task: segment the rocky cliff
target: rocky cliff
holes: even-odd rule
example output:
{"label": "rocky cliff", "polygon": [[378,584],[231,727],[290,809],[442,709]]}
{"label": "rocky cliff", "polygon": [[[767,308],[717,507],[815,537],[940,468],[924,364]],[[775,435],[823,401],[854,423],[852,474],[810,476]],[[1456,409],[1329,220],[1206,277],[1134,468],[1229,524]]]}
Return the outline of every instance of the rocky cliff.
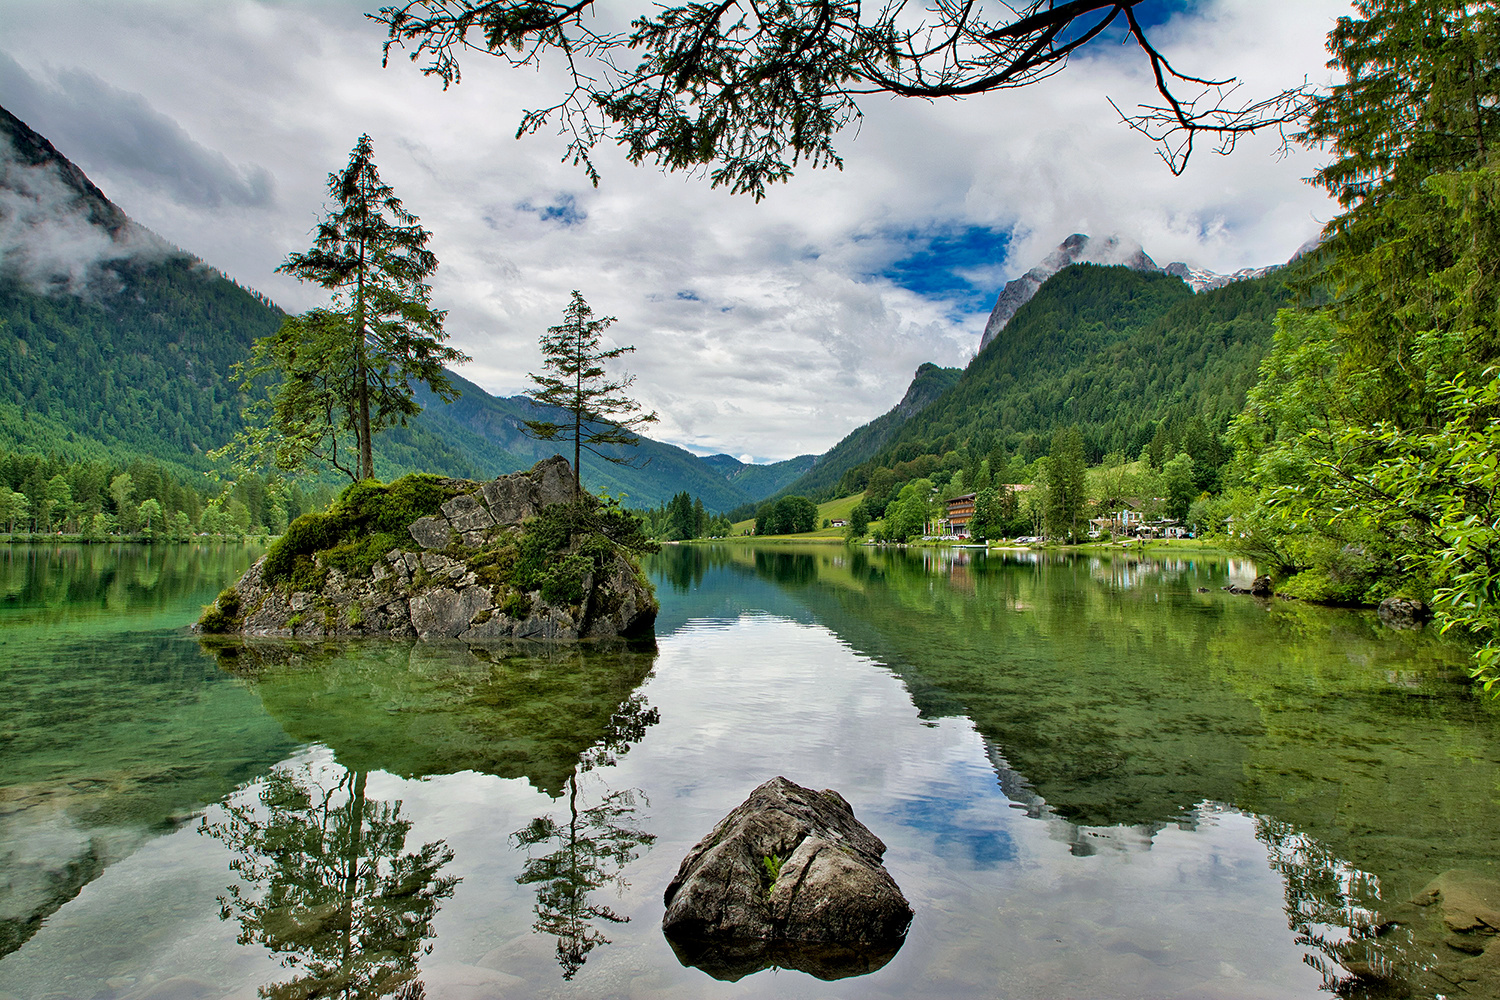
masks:
{"label": "rocky cliff", "polygon": [[411,475],[386,486],[356,483],[326,513],[300,517],[263,558],[204,612],[200,630],[262,636],[367,636],[474,641],[513,639],[565,640],[651,636],[658,604],[633,555],[650,547],[633,516],[586,494],[575,494],[570,463],[555,455],[526,471],[483,482]]}

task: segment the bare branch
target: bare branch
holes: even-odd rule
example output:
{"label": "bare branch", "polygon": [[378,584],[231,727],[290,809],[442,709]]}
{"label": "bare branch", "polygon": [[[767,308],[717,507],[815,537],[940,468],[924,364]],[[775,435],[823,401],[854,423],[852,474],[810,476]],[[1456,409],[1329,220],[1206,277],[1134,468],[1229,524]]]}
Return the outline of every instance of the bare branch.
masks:
{"label": "bare branch", "polygon": [[[570,81],[559,102],[524,113],[517,137],[555,122],[566,143],[564,155],[599,182],[590,153],[601,141],[617,142],[633,162],[651,161],[668,170],[706,171],[714,184],[763,198],[768,184],[786,180],[798,165],[842,166],[831,138],[861,115],[857,99],[874,93],[925,99],[958,98],[1026,86],[1062,70],[1071,55],[1096,40],[1124,15],[1127,31],[1147,58],[1161,102],[1120,118],[1159,145],[1161,157],[1175,174],[1185,168],[1198,133],[1212,134],[1226,154],[1241,135],[1275,127],[1289,143],[1287,127],[1303,118],[1312,91],[1305,85],[1267,99],[1235,105],[1236,81],[1180,73],[1151,43],[1133,10],[1142,0],[1030,0],[1022,4],[999,3],[1000,19],[977,0],[932,0],[920,11],[899,0],[867,10],[860,0],[715,0],[659,6],[635,19],[625,35],[592,26],[593,0],[409,0],[367,16],[387,26],[384,59],[398,46],[447,87],[460,81],[459,56],[485,50],[516,66],[531,65],[551,53],[563,59]],[[1181,87],[1202,91],[1185,100],[1176,93]]]}

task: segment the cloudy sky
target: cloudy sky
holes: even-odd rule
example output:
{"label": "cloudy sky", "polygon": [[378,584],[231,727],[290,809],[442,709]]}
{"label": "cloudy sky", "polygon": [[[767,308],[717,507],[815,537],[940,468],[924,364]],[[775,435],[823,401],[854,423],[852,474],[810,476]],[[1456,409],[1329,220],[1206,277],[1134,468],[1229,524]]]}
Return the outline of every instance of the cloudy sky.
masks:
{"label": "cloudy sky", "polygon": [[[560,77],[553,66],[516,71],[483,54],[468,56],[461,85],[446,91],[401,57],[381,69],[382,27],[360,16],[379,4],[328,0],[157,2],[5,0],[5,31],[0,37],[0,103],[50,139],[132,217],[290,310],[321,303],[321,291],[273,273],[289,251],[305,249],[325,201],[326,174],[342,166],[359,133],[371,134],[382,175],[430,230],[441,267],[433,287],[455,345],[475,358],[460,373],[498,395],[521,392],[540,363],[537,337],[559,319],[571,289],[579,289],[598,313],[618,316],[614,340],[638,348],[628,359],[639,399],[663,418],[653,435],[703,454],[723,452],[760,462],[820,451],[896,403],[920,362],[962,366],[973,355],[997,292],[1073,231],[1135,239],[1160,263],[1179,260],[1221,272],[1285,260],[1333,214],[1333,204],[1303,182],[1323,157],[1306,149],[1278,159],[1273,138],[1248,140],[1229,158],[1199,152],[1182,178],[1169,174],[1148,142],[1118,123],[1105,95],[1125,107],[1153,96],[1138,49],[1106,43],[1038,86],[952,103],[867,99],[864,121],[839,139],[845,170],[804,170],[758,205],[685,175],[629,166],[614,149],[599,151],[600,187],[560,158],[563,142],[550,133],[513,139],[523,109],[555,102]],[[1339,0],[1181,0],[1155,5],[1153,38],[1184,72],[1240,76],[1250,96],[1329,78],[1322,40],[1348,4]]]}

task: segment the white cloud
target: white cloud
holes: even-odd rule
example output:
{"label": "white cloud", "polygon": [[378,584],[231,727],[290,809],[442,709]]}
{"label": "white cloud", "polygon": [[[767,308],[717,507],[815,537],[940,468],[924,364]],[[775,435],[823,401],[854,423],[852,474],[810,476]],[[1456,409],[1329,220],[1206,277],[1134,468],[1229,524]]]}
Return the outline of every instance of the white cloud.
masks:
{"label": "white cloud", "polygon": [[[950,104],[872,99],[860,128],[839,138],[845,171],[805,171],[757,205],[687,177],[629,166],[615,150],[601,150],[602,186],[593,190],[551,134],[512,139],[522,109],[550,102],[558,83],[552,69],[515,71],[478,54],[467,58],[463,84],[446,91],[399,57],[380,69],[381,30],[351,2],[122,5],[57,0],[12,6],[2,47],[28,80],[54,80],[57,94],[103,93],[177,144],[147,167],[140,147],[99,141],[62,148],[131,216],[292,309],[310,307],[320,295],[272,272],[288,251],[305,248],[323,201],[326,174],[342,164],[360,131],[371,133],[382,172],[430,229],[441,266],[434,288],[456,345],[476,358],[462,373],[493,392],[519,392],[540,362],[536,338],[559,319],[570,289],[579,288],[598,312],[619,317],[613,339],[639,349],[627,359],[640,399],[663,416],[655,435],[691,448],[776,459],[825,450],[849,430],[895,405],[919,363],[962,364],[977,347],[985,316],[961,314],[874,276],[911,248],[894,234],[980,226],[1016,230],[1010,256],[969,268],[999,289],[1072,231],[1132,235],[1160,262],[1179,259],[1221,271],[1286,259],[1331,212],[1328,201],[1300,181],[1317,163],[1306,151],[1279,161],[1258,141],[1225,159],[1201,152],[1183,179],[1170,176],[1146,142],[1114,121],[1105,93],[1127,103],[1150,96],[1137,52],[1109,49],[1037,87]],[[1156,32],[1180,68],[1192,72],[1241,72],[1255,94],[1323,73],[1322,37],[1343,3],[1267,4],[1225,0]],[[60,98],[29,124],[55,139],[80,127]]]}

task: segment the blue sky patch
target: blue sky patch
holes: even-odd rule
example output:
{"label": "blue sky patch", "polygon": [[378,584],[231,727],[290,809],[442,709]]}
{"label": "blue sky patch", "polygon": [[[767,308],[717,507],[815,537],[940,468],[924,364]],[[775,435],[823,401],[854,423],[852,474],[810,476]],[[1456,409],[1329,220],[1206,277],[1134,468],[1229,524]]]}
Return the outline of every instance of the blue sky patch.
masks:
{"label": "blue sky patch", "polygon": [[535,213],[542,221],[555,222],[565,227],[570,227],[580,224],[587,218],[587,214],[577,206],[575,198],[572,194],[560,194],[552,204],[538,206],[528,201],[519,204],[517,208],[521,211]]}
{"label": "blue sky patch", "polygon": [[1010,233],[976,225],[959,230],[934,234],[911,232],[898,237],[911,247],[910,252],[881,271],[880,276],[923,297],[954,302],[955,312],[961,315],[989,312],[1000,289],[999,270],[1006,260]]}
{"label": "blue sky patch", "polygon": [[[1165,23],[1175,16],[1193,11],[1198,5],[1197,0],[1145,0],[1134,8],[1135,17],[1150,38],[1151,29]],[[1108,15],[1108,11],[1102,9],[1082,16],[1060,35],[1058,41],[1062,44],[1085,33]],[[1128,23],[1124,15],[1119,14],[1106,31],[1079,51],[1084,52],[1091,48],[1112,42],[1117,43],[1126,37]]]}
{"label": "blue sky patch", "polygon": [[1018,852],[1011,834],[998,823],[987,823],[982,815],[968,816],[955,813],[950,802],[937,797],[920,797],[899,802],[886,812],[896,821],[933,836],[936,847],[945,855],[964,858],[976,868],[985,868],[1016,860]]}

